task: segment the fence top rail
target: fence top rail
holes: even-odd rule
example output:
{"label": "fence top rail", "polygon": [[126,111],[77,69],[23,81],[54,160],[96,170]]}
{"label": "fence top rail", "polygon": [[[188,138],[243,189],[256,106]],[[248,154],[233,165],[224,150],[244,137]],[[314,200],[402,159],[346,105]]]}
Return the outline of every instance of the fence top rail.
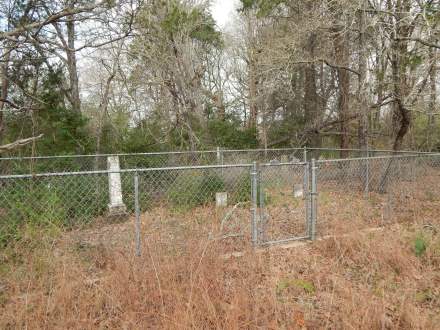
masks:
{"label": "fence top rail", "polygon": [[418,153],[418,154],[393,155],[382,156],[366,157],[353,158],[335,159],[328,159],[316,160],[316,164],[334,163],[352,161],[352,162],[356,161],[371,160],[383,160],[390,159],[388,160],[399,159],[413,158],[432,157],[439,157],[440,153],[426,153],[422,154]]}
{"label": "fence top rail", "polygon": [[[20,179],[44,177],[76,176],[85,175],[111,174],[114,173],[138,173],[147,172],[170,171],[198,170],[207,169],[218,169],[241,168],[252,168],[253,164],[228,164],[224,165],[211,165],[189,166],[162,167],[156,168],[137,168],[131,169],[109,170],[84,171],[74,172],[62,172],[44,173],[28,174],[6,175],[0,175],[0,180],[5,179]],[[261,163],[260,166],[269,167],[274,166],[304,166],[308,163],[300,162],[285,162],[281,163]]]}
{"label": "fence top rail", "polygon": [[113,156],[117,156],[121,157],[128,156],[148,156],[171,155],[180,155],[203,154],[215,154],[220,151],[223,153],[236,152],[258,152],[289,151],[296,151],[305,149],[303,148],[272,148],[270,149],[229,149],[207,150],[181,151],[152,152],[138,153],[125,153],[103,154],[93,154],[71,155],[64,155],[42,156],[35,156],[13,157],[6,157],[0,158],[0,160],[24,160],[47,159],[55,159],[78,158],[97,158]]}
{"label": "fence top rail", "polygon": [[381,149],[367,149],[351,148],[347,149],[335,148],[322,148],[308,147],[305,149],[310,150],[315,150],[320,151],[318,150],[327,151],[348,151],[369,152],[373,152],[371,153],[378,152],[390,153],[399,154],[434,154],[435,152],[416,151],[410,150],[401,150]]}
{"label": "fence top rail", "polygon": [[1,157],[0,161],[13,160],[27,160],[58,159],[81,158],[99,158],[113,156],[117,156],[121,157],[128,156],[149,156],[172,155],[210,154],[214,154],[220,151],[223,153],[240,152],[265,152],[288,151],[310,150],[335,151],[382,152],[396,153],[423,154],[434,154],[431,152],[426,152],[406,150],[394,151],[396,150],[376,149],[358,149],[350,148],[352,149],[330,148],[301,147],[296,147],[294,148],[274,148],[266,149],[262,148],[256,149],[226,149],[206,150],[184,151],[147,152],[143,153],[125,153],[103,154],[93,154],[71,155],[54,155],[14,157]]}
{"label": "fence top rail", "polygon": [[[28,178],[49,177],[73,176],[90,175],[108,174],[117,173],[140,173],[147,172],[170,171],[199,170],[206,169],[218,169],[241,168],[251,168],[253,164],[230,164],[228,165],[211,165],[189,166],[164,167],[156,168],[137,168],[131,169],[109,170],[84,171],[72,172],[62,172],[44,173],[28,174],[6,175],[0,175],[0,180],[5,179],[24,179]],[[289,163],[285,163],[286,166]]]}

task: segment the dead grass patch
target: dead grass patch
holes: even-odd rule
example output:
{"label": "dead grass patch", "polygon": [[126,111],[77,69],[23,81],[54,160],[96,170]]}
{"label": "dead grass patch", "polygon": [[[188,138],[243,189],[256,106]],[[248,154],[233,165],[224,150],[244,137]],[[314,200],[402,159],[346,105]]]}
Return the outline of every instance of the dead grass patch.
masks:
{"label": "dead grass patch", "polygon": [[[434,189],[435,182],[421,182],[408,199],[403,193],[391,218],[383,218],[384,195],[372,193],[369,200],[362,200],[356,195],[334,190],[321,190],[320,220],[324,234],[337,233],[336,237],[293,249],[268,249],[262,253],[254,253],[249,245],[249,206],[238,207],[222,229],[221,223],[229,209],[214,210],[210,207],[200,207],[188,212],[171,212],[160,207],[142,215],[142,256],[137,258],[133,253],[133,221],[59,236],[49,236],[37,233],[1,254],[0,283],[0,329],[20,328],[81,329],[109,328],[140,329],[148,328],[183,329],[241,328],[290,329],[345,328],[368,329],[436,329],[440,323],[440,219],[440,205],[425,189]],[[279,216],[273,227],[275,236],[282,232],[277,230],[293,219],[304,220],[285,208],[286,200],[280,197],[268,204],[268,210]],[[220,258],[226,253],[239,250],[247,252],[240,258]],[[361,233],[357,229],[385,224],[384,230]],[[221,239],[212,239],[230,234],[240,235]]]}

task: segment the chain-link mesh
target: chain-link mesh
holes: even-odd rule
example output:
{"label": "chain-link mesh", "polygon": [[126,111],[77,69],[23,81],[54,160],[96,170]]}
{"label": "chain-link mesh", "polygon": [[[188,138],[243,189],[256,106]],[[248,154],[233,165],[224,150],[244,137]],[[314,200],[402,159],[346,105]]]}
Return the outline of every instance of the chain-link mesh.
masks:
{"label": "chain-link mesh", "polygon": [[[24,225],[29,224],[39,225],[48,224],[61,228],[75,228],[87,225],[93,222],[101,221],[108,208],[109,199],[108,174],[85,174],[81,175],[58,176],[60,175],[14,176],[0,179],[0,240],[7,241],[20,233],[19,228]],[[126,201],[133,205],[132,191],[124,191]]]}
{"label": "chain-link mesh", "polygon": [[[309,163],[282,163],[277,159],[291,160],[292,154],[279,152],[261,155],[259,159],[270,160],[259,165],[218,165],[183,167],[147,168],[128,170],[0,176],[0,244],[15,239],[21,234],[20,227],[27,224],[48,224],[58,228],[81,228],[107,224],[121,218],[133,222],[137,200],[143,233],[163,242],[174,248],[181,242],[196,239],[201,236],[213,238],[222,237],[222,244],[236,250],[251,241],[251,229],[255,227],[258,243],[265,243],[313,237],[311,227],[320,236],[343,233],[365,227],[375,227],[388,223],[419,219],[427,222],[440,211],[439,195],[440,177],[440,155],[428,154],[316,161],[316,173]],[[241,155],[234,160],[240,163],[255,159],[256,153],[235,153],[230,155]],[[138,199],[135,198],[135,177],[137,177]],[[313,185],[313,178],[317,179],[317,184]]]}
{"label": "chain-link mesh", "polygon": [[140,205],[145,234],[155,238],[156,243],[174,249],[193,240],[209,237],[213,239],[222,238],[223,244],[233,250],[241,248],[250,241],[250,197],[251,191],[250,166],[229,166],[225,167],[195,168],[166,169],[143,171],[138,171],[139,179]]}
{"label": "chain-link mesh", "polygon": [[[186,240],[201,237],[223,237],[227,245],[241,246],[250,239],[250,197],[251,193],[250,164],[241,166],[187,167],[150,169],[72,173],[2,176],[0,180],[0,240],[4,243],[17,238],[25,224],[48,225],[63,229],[74,229],[104,226],[123,220],[132,222],[136,211],[135,186],[135,177],[137,177],[138,203],[143,232],[147,234],[153,231],[170,246],[176,246]],[[107,234],[106,239],[114,239]]]}
{"label": "chain-link mesh", "polygon": [[432,200],[438,200],[440,177],[440,155],[423,155],[409,156],[380,157],[340,160],[322,160],[317,162],[318,194],[318,208],[317,231],[318,235],[339,234],[364,227],[375,227],[398,221],[415,220],[420,219],[416,215],[426,212],[425,204],[427,196],[431,196]]}
{"label": "chain-link mesh", "polygon": [[260,242],[266,244],[294,239],[304,238],[308,237],[308,221],[306,213],[306,207],[309,196],[308,189],[308,166],[305,164],[261,164],[259,174],[259,180],[258,201],[260,209],[260,219],[259,238]]}

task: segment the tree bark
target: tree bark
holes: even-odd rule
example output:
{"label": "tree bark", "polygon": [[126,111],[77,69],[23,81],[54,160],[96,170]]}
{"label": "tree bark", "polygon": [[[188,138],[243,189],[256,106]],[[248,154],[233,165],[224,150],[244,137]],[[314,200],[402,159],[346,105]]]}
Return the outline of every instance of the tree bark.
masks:
{"label": "tree bark", "polygon": [[[394,135],[393,150],[400,150],[403,144],[404,138],[408,131],[411,123],[411,115],[404,103],[407,92],[407,77],[408,55],[408,41],[405,39],[401,39],[401,37],[407,37],[410,33],[410,29],[408,24],[408,20],[405,16],[409,13],[411,5],[409,0],[397,0],[394,8],[395,18],[395,25],[393,33],[397,38],[392,39],[391,51],[392,81],[394,98],[393,113],[393,121]],[[388,6],[392,6],[391,1],[388,0]]]}
{"label": "tree bark", "polygon": [[[67,44],[68,48],[66,50],[67,64],[68,68],[71,97],[72,110],[77,113],[81,113],[81,103],[79,89],[79,82],[77,64],[76,54],[75,47],[75,17],[73,15],[66,17],[67,40]],[[74,3],[73,1],[69,4],[69,8],[73,10],[74,8]]]}
{"label": "tree bark", "polygon": [[258,113],[256,100],[257,96],[257,85],[256,80],[255,67],[253,59],[250,59],[249,68],[249,116],[248,127],[256,127],[257,125],[257,117]]}
{"label": "tree bark", "polygon": [[[340,149],[348,149],[349,145],[348,126],[347,120],[349,109],[350,76],[348,70],[338,67],[337,70],[339,84],[338,107],[340,123]],[[349,54],[348,41],[343,31],[339,31],[339,35],[335,38],[335,51],[336,57],[339,61],[341,66],[345,67],[349,67]],[[347,150],[341,150],[340,155],[341,158],[347,158],[348,154]]]}
{"label": "tree bark", "polygon": [[258,109],[257,106],[257,93],[258,95],[257,86],[258,85],[257,78],[257,67],[256,62],[255,41],[253,37],[254,29],[251,17],[247,17],[247,27],[249,36],[248,47],[248,77],[249,109],[248,128],[256,128],[257,126]]}
{"label": "tree bark", "polygon": [[358,73],[359,71],[358,81],[357,98],[359,106],[359,112],[360,116],[359,119],[358,134],[359,148],[362,149],[366,153],[368,149],[368,134],[369,128],[368,111],[369,111],[366,98],[365,97],[366,91],[364,90],[366,81],[366,75],[367,61],[366,54],[364,46],[365,40],[365,11],[362,9],[358,11],[359,34],[358,47]]}
{"label": "tree bark", "polygon": [[1,143],[3,138],[4,128],[4,110],[6,102],[1,100],[7,100],[8,96],[9,83],[8,74],[8,67],[10,59],[10,53],[9,48],[5,47],[6,54],[3,58],[3,65],[1,65],[0,70],[0,81],[1,85],[0,104],[0,145]]}
{"label": "tree bark", "polygon": [[435,49],[429,49],[429,57],[431,61],[431,67],[429,79],[430,79],[430,89],[429,102],[428,127],[427,146],[429,151],[432,151],[435,142],[432,138],[433,133],[436,122],[435,116],[437,100],[436,98],[437,96],[436,84],[437,74],[437,63],[436,58]]}
{"label": "tree bark", "polygon": [[[97,140],[96,147],[96,154],[100,154],[101,152],[101,148],[102,130],[105,116],[106,116],[108,109],[110,89],[112,81],[114,78],[116,74],[116,67],[115,65],[112,72],[111,72],[109,77],[107,78],[102,97],[99,107],[98,122]],[[98,162],[98,158],[96,158],[96,165]]]}
{"label": "tree bark", "polygon": [[[310,63],[305,65],[304,72],[304,110],[306,126],[310,128],[316,127],[319,121],[319,104],[317,91],[316,78],[316,72],[314,63]],[[308,142],[309,147],[321,147],[321,138],[318,130],[312,130],[309,135]],[[309,54],[311,58],[314,58],[316,37],[315,33],[311,33],[308,39],[307,45],[307,49]]]}

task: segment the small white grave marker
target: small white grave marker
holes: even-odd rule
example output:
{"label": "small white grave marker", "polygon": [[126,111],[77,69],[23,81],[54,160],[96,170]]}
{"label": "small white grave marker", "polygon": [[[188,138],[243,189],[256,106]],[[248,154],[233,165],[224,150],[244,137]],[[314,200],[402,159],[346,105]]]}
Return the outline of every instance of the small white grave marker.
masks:
{"label": "small white grave marker", "polygon": [[299,159],[292,155],[291,160],[290,158],[290,162],[295,163],[297,163],[301,162]]}
{"label": "small white grave marker", "polygon": [[107,167],[109,171],[114,171],[113,173],[109,173],[108,177],[109,183],[109,190],[110,202],[108,205],[109,211],[109,215],[112,216],[117,215],[121,215],[126,213],[126,207],[123,201],[122,196],[122,192],[121,179],[119,171],[120,171],[119,158],[118,156],[109,156],[107,159]]}
{"label": "small white grave marker", "polygon": [[303,197],[303,188],[302,184],[294,184],[293,189],[293,194],[295,198],[298,198]]}
{"label": "small white grave marker", "polygon": [[227,192],[220,192],[216,193],[216,207],[226,207],[227,205]]}

